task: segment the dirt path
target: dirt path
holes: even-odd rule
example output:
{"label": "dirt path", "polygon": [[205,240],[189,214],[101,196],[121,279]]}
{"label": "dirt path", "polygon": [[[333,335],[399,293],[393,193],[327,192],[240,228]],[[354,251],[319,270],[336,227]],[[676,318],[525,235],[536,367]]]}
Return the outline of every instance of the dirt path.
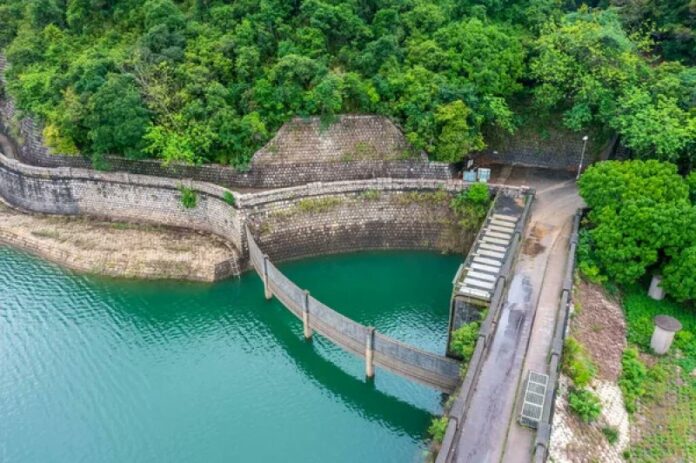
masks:
{"label": "dirt path", "polygon": [[216,265],[237,257],[234,248],[213,236],[185,230],[154,226],[102,221],[86,218],[22,213],[0,202],[0,243],[8,244],[74,270],[118,277],[157,279],[173,279],[211,281],[216,280]]}

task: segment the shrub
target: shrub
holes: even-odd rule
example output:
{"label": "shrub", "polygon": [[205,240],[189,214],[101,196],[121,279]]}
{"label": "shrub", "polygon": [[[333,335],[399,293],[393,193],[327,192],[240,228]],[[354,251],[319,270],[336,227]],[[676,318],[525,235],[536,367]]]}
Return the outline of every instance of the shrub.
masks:
{"label": "shrub", "polygon": [[598,397],[590,391],[585,389],[572,389],[569,393],[568,398],[570,409],[578,415],[585,423],[589,423],[595,421],[601,413],[602,407]]}
{"label": "shrub", "polygon": [[564,373],[571,378],[575,386],[580,387],[586,387],[594,377],[596,373],[596,368],[583,346],[575,338],[569,337],[565,340],[562,369]]}
{"label": "shrub", "polygon": [[480,327],[480,323],[477,321],[465,324],[452,332],[451,343],[450,345],[453,352],[462,357],[464,364],[468,363],[474,351],[476,342],[478,338]]}
{"label": "shrub", "polygon": [[234,195],[229,191],[225,191],[223,195],[223,198],[225,202],[231,206],[234,206],[236,202]]}
{"label": "shrub", "polygon": [[361,199],[368,201],[374,201],[379,200],[381,196],[381,192],[379,190],[373,189],[368,189],[359,194]]}
{"label": "shrub", "polygon": [[602,428],[602,432],[605,436],[608,442],[613,445],[614,444],[618,441],[619,435],[618,429],[614,427],[607,426]]}
{"label": "shrub", "polygon": [[433,419],[428,429],[428,433],[435,443],[441,443],[444,437],[448,424],[448,420],[446,416],[432,418]]}
{"label": "shrub", "polygon": [[483,183],[477,183],[472,185],[467,189],[461,192],[451,201],[450,206],[459,219],[462,226],[470,229],[477,228],[486,215],[491,203],[491,198],[488,185]]}
{"label": "shrub", "polygon": [[182,185],[179,189],[181,196],[181,201],[183,206],[187,209],[191,209],[196,207],[197,203],[197,196],[196,192],[192,189],[188,187]]}
{"label": "shrub", "polygon": [[635,411],[638,399],[645,394],[644,384],[647,374],[647,369],[639,357],[638,351],[634,346],[625,350],[622,357],[622,372],[619,381],[619,385],[623,393],[626,410],[631,414]]}
{"label": "shrub", "polygon": [[579,232],[577,251],[578,268],[582,276],[592,283],[601,284],[605,283],[607,281],[607,277],[601,273],[601,270],[593,251],[593,246],[590,234],[585,228]]}

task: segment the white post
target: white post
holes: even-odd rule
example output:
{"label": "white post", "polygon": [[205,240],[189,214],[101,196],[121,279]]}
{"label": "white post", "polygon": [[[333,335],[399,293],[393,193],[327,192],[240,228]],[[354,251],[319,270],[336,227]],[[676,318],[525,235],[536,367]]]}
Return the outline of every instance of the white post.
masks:
{"label": "white post", "polygon": [[578,171],[576,176],[576,180],[578,180],[582,172],[582,168],[583,164],[585,151],[587,143],[589,137],[586,134],[583,138],[583,146],[581,154],[581,159],[579,164]]}
{"label": "white post", "polygon": [[304,292],[303,305],[303,332],[305,340],[310,340],[312,337],[312,330],[309,324],[309,292],[305,290]]}
{"label": "white post", "polygon": [[265,298],[269,301],[272,297],[272,293],[270,289],[269,283],[268,270],[268,265],[269,259],[267,255],[263,255],[263,274],[264,294]]}
{"label": "white post", "polygon": [[374,337],[375,327],[368,327],[368,331],[366,339],[365,362],[365,372],[367,378],[374,378],[374,365],[373,361],[374,353]]}

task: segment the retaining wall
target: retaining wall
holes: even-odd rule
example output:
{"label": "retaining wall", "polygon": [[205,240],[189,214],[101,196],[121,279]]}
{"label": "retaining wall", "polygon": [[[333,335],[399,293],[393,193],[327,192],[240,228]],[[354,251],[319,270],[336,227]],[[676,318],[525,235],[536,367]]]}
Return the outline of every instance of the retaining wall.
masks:
{"label": "retaining wall", "polygon": [[431,249],[449,252],[464,253],[470,245],[473,233],[461,228],[449,205],[452,196],[467,186],[459,181],[443,182],[420,180],[395,180],[381,179],[373,181],[315,184],[304,187],[257,194],[239,201],[249,212],[249,225],[263,250],[275,261],[307,256],[366,249]]}
{"label": "retaining wall", "polygon": [[[215,185],[203,183],[142,176],[123,173],[101,173],[84,169],[66,168],[50,169],[25,165],[0,154],[0,195],[11,205],[28,211],[69,215],[87,215],[111,219],[159,224],[205,231],[222,237],[244,253],[245,241],[242,233],[244,217],[238,210],[229,206],[223,199],[224,189]],[[198,203],[195,208],[187,209],[182,206],[180,188],[182,183],[196,192]],[[229,274],[239,274],[242,268],[239,261],[229,262]]]}
{"label": "retaining wall", "polygon": [[[304,186],[244,194],[235,193],[236,203],[234,208],[225,202],[224,195],[228,190],[214,184],[121,173],[108,173],[76,168],[48,168],[28,166],[0,154],[0,195],[10,204],[24,210],[54,214],[77,215],[81,214],[118,220],[151,223],[187,228],[214,233],[234,245],[239,252],[239,257],[219,267],[220,274],[236,275],[246,269],[246,242],[244,230],[247,223],[262,236],[260,241],[267,246],[274,259],[281,260],[319,254],[364,249],[413,248],[463,251],[470,241],[470,236],[457,228],[448,206],[448,196],[468,186],[464,181],[440,181],[421,179],[383,179],[309,184]],[[339,198],[341,202],[325,211],[301,211],[303,200]],[[182,185],[195,191],[198,201],[195,208],[187,209],[182,206],[180,189]],[[437,194],[438,202],[416,199],[422,197],[432,199]],[[377,195],[379,199],[367,199],[366,195]],[[404,200],[404,195],[413,195],[411,200]]]}
{"label": "retaining wall", "polygon": [[[209,164],[199,166],[173,163],[166,166],[155,160],[136,160],[108,155],[105,159],[105,170],[163,177],[192,179],[197,181],[208,182],[231,188],[278,188],[304,184],[311,182],[326,182],[380,178],[422,178],[448,180],[452,178],[457,170],[451,164],[415,160],[361,160],[345,162],[338,161],[266,164],[253,164],[248,172],[240,172],[228,166]],[[23,162],[33,166],[92,168],[91,161],[81,156],[67,156],[51,153],[43,144],[37,128],[31,119],[23,119],[20,123],[20,135],[22,142],[16,156]]]}

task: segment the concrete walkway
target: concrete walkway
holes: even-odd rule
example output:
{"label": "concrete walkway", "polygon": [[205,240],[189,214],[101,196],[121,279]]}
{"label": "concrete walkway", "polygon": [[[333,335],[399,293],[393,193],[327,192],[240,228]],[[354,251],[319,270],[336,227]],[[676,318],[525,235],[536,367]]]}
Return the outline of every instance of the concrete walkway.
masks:
{"label": "concrete walkway", "polygon": [[551,340],[565,264],[565,253],[572,216],[581,204],[573,178],[567,175],[536,169],[505,169],[506,178],[495,180],[512,185],[527,185],[536,188],[537,196],[519,258],[514,268],[513,276],[490,349],[476,383],[470,407],[466,415],[456,447],[455,459],[459,462],[521,462],[530,460],[534,433],[518,425],[516,419],[519,412],[519,391],[523,375],[529,367],[545,372],[545,360]]}

